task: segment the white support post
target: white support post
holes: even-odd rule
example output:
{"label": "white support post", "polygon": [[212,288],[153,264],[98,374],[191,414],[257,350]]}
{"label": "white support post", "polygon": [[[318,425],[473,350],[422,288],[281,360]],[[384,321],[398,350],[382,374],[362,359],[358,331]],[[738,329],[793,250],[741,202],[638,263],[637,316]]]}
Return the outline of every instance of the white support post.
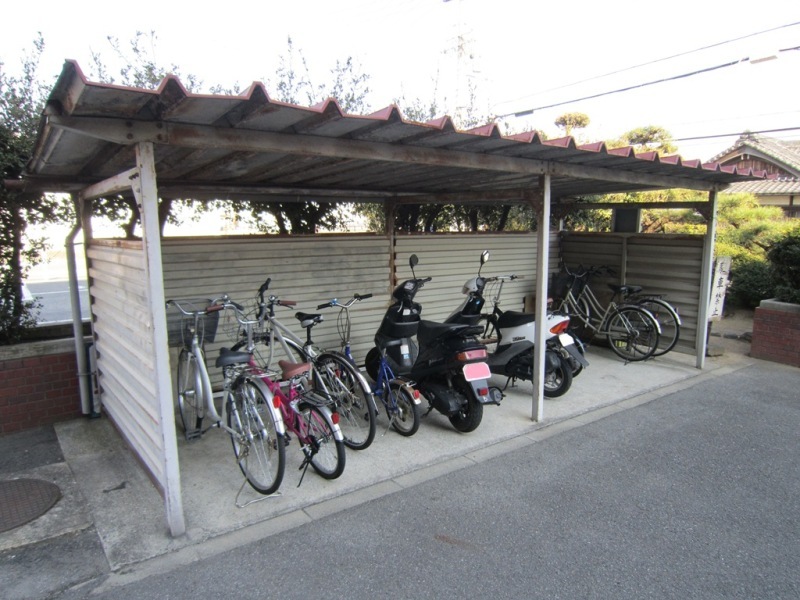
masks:
{"label": "white support post", "polygon": [[710,213],[705,215],[707,222],[707,229],[704,240],[702,263],[701,280],[696,339],[696,368],[703,370],[704,366],[708,339],[708,314],[712,283],[715,239],[717,218],[717,190],[709,191]]}
{"label": "white support post", "polygon": [[146,273],[147,297],[152,320],[149,324],[151,328],[155,365],[156,389],[160,430],[163,447],[164,472],[163,491],[168,526],[173,537],[185,534],[185,521],[183,511],[174,411],[166,326],[166,314],[158,207],[158,198],[153,143],[141,142],[136,145],[137,166],[139,173],[139,179],[133,182],[133,189],[140,211],[143,234],[144,261]]}
{"label": "white support post", "polygon": [[551,177],[548,173],[539,178],[541,194],[540,201],[536,203],[537,225],[537,254],[535,320],[537,324],[534,346],[532,420],[538,423],[544,419],[544,372],[546,344],[545,339],[545,329],[542,325],[546,322],[548,286],[549,244],[551,201]]}

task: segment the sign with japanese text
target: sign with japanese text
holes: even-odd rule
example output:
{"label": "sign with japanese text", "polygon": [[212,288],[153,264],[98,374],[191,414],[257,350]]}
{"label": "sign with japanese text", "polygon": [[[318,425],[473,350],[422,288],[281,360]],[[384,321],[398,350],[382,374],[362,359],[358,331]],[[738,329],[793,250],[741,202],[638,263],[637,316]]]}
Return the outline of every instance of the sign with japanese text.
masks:
{"label": "sign with japanese text", "polygon": [[709,320],[720,320],[723,315],[723,309],[726,292],[729,282],[729,277],[731,262],[731,257],[720,257],[716,260],[711,289],[709,308]]}

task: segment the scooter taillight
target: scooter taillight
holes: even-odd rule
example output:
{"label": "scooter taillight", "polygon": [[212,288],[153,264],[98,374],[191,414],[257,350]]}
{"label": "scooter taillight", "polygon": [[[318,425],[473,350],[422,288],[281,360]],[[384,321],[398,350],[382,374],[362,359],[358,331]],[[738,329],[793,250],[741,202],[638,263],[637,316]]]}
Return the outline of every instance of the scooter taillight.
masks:
{"label": "scooter taillight", "polygon": [[458,361],[463,362],[467,362],[473,360],[483,359],[487,358],[487,353],[486,349],[477,349],[473,350],[470,350],[458,353],[456,357]]}
{"label": "scooter taillight", "polygon": [[569,326],[569,319],[565,319],[565,320],[557,324],[550,329],[550,333],[557,335],[566,332]]}

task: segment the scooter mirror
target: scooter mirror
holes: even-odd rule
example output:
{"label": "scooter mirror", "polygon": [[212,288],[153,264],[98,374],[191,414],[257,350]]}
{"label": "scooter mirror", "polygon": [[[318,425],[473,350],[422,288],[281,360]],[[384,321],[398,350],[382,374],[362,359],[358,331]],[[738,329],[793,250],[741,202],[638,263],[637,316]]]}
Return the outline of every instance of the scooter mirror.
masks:
{"label": "scooter mirror", "polygon": [[419,263],[419,260],[416,254],[412,254],[409,259],[409,264],[412,269]]}
{"label": "scooter mirror", "polygon": [[489,260],[490,254],[488,250],[484,250],[481,255],[481,260],[480,258],[481,265],[485,264]]}

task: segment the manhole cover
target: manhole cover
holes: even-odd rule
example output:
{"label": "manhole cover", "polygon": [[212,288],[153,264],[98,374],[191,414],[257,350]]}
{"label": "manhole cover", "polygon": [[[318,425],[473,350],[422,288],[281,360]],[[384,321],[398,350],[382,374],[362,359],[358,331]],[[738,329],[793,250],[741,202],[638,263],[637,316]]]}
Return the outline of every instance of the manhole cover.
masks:
{"label": "manhole cover", "polygon": [[15,479],[17,480],[0,481],[0,533],[7,531],[25,524],[37,518],[47,512],[61,497],[61,490],[54,484],[46,481],[33,479]]}

